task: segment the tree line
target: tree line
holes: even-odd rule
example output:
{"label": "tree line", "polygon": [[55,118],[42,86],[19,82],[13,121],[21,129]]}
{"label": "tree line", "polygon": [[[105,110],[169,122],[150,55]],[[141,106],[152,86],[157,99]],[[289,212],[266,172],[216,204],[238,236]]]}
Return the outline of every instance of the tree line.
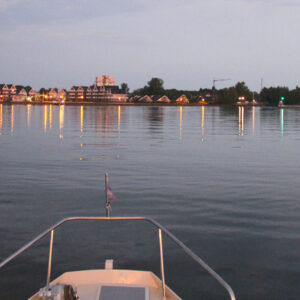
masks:
{"label": "tree line", "polygon": [[[164,82],[161,78],[153,77],[144,87],[134,90],[130,95],[137,95],[141,96],[146,95],[165,95],[173,101],[183,94],[189,98],[191,103],[198,101],[199,97],[209,95],[214,98],[215,98],[218,103],[223,104],[231,105],[238,101],[238,97],[244,97],[246,101],[251,101],[254,99],[259,102],[269,105],[278,105],[279,101],[283,100],[285,104],[291,105],[300,104],[300,87],[297,86],[296,88],[291,90],[287,87],[264,87],[259,93],[250,90],[244,82],[238,82],[233,86],[221,89],[214,89],[216,88],[209,89],[189,90],[165,89],[164,86]],[[122,85],[129,91],[127,84],[123,83]]]}

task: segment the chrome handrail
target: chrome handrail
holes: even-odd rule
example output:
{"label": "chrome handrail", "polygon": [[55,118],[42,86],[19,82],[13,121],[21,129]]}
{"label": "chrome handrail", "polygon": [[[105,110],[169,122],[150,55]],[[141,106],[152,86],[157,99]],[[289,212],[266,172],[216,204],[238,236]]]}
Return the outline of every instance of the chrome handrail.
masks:
{"label": "chrome handrail", "polygon": [[25,251],[38,241],[45,237],[50,231],[51,233],[48,264],[47,281],[47,286],[50,282],[51,270],[52,250],[53,240],[53,236],[54,230],[58,228],[66,222],[82,220],[104,220],[108,221],[119,220],[123,221],[126,220],[142,220],[150,223],[156,227],[159,231],[159,235],[161,256],[161,269],[163,285],[163,291],[165,288],[164,269],[163,265],[162,248],[161,231],[169,237],[176,244],[189,256],[197,263],[209,273],[213,278],[217,280],[222,287],[227,291],[229,295],[231,300],[236,300],[235,295],[232,289],[229,284],[222,279],[220,275],[219,275],[199,257],[191,250],[186,246],[178,239],[168,230],[163,226],[153,219],[145,217],[79,217],[70,217],[63,219],[50,227],[41,233],[36,237],[29,242],[0,263],[0,269]]}

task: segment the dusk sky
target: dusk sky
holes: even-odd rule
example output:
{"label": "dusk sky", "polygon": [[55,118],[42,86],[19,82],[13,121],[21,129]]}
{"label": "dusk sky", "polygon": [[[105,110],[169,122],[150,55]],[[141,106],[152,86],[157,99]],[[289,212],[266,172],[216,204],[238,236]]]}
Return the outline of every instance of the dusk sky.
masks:
{"label": "dusk sky", "polygon": [[244,81],[251,89],[260,90],[261,77],[265,86],[286,86],[293,88],[300,83],[300,0],[108,0],[0,0],[0,83],[9,83],[31,85],[36,89],[43,87],[68,88],[72,85],[91,85],[97,75],[107,74],[113,76],[118,84],[126,82],[132,90],[144,86],[153,76],[164,79],[165,88],[192,89],[211,87],[213,78],[231,78],[231,81],[217,83],[217,88],[233,85],[238,81]]}

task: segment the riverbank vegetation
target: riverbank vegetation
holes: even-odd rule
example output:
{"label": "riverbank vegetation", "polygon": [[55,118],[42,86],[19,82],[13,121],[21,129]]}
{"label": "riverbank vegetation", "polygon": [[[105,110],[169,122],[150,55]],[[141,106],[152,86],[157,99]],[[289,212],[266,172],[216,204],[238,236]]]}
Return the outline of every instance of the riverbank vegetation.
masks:
{"label": "riverbank vegetation", "polygon": [[216,89],[214,88],[210,89],[188,90],[164,89],[164,80],[154,77],[142,88],[132,91],[131,96],[160,95],[166,95],[171,101],[175,101],[179,97],[184,94],[190,101],[190,103],[195,103],[199,101],[199,97],[203,97],[203,99],[211,99],[217,103],[227,105],[232,105],[236,103],[240,97],[244,97],[245,100],[250,102],[254,99],[258,102],[268,105],[278,105],[279,101],[283,100],[286,105],[300,105],[300,87],[297,86],[296,88],[291,90],[287,87],[264,87],[260,92],[252,91],[248,88],[245,82],[238,82],[233,86],[221,89]]}

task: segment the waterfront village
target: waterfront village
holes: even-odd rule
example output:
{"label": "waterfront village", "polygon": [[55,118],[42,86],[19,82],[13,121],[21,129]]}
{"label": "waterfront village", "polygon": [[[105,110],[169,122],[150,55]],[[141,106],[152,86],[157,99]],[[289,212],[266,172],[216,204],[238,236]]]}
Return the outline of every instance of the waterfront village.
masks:
{"label": "waterfront village", "polygon": [[201,89],[193,91],[188,90],[166,89],[163,88],[163,80],[159,78],[152,78],[147,85],[130,93],[126,83],[122,83],[121,87],[115,84],[114,78],[108,75],[97,76],[95,82],[89,86],[71,86],[69,90],[54,88],[42,88],[36,92],[31,86],[27,86],[10,84],[0,84],[0,102],[5,103],[65,104],[159,104],[182,105],[186,104],[197,105],[221,104],[234,105],[265,105],[292,104],[300,104],[300,87],[290,90],[286,87],[278,87],[262,88],[260,93],[250,91],[244,82],[237,82],[234,86],[217,90],[214,83],[225,79],[213,80],[213,87],[210,89]]}
{"label": "waterfront village", "polygon": [[[126,84],[122,84],[121,88],[117,85],[116,85],[113,77],[106,75],[96,77],[95,84],[88,86],[71,86],[69,90],[54,88],[46,89],[42,88],[37,92],[32,87],[12,84],[0,84],[0,102],[23,103],[31,102],[40,103],[102,103],[170,103],[172,102],[180,104],[188,104],[190,101],[186,95],[181,95],[174,100],[176,101],[172,101],[165,95],[130,95]],[[197,97],[199,98],[198,102],[204,104],[206,99],[208,101],[213,102],[213,97],[209,94]]]}

